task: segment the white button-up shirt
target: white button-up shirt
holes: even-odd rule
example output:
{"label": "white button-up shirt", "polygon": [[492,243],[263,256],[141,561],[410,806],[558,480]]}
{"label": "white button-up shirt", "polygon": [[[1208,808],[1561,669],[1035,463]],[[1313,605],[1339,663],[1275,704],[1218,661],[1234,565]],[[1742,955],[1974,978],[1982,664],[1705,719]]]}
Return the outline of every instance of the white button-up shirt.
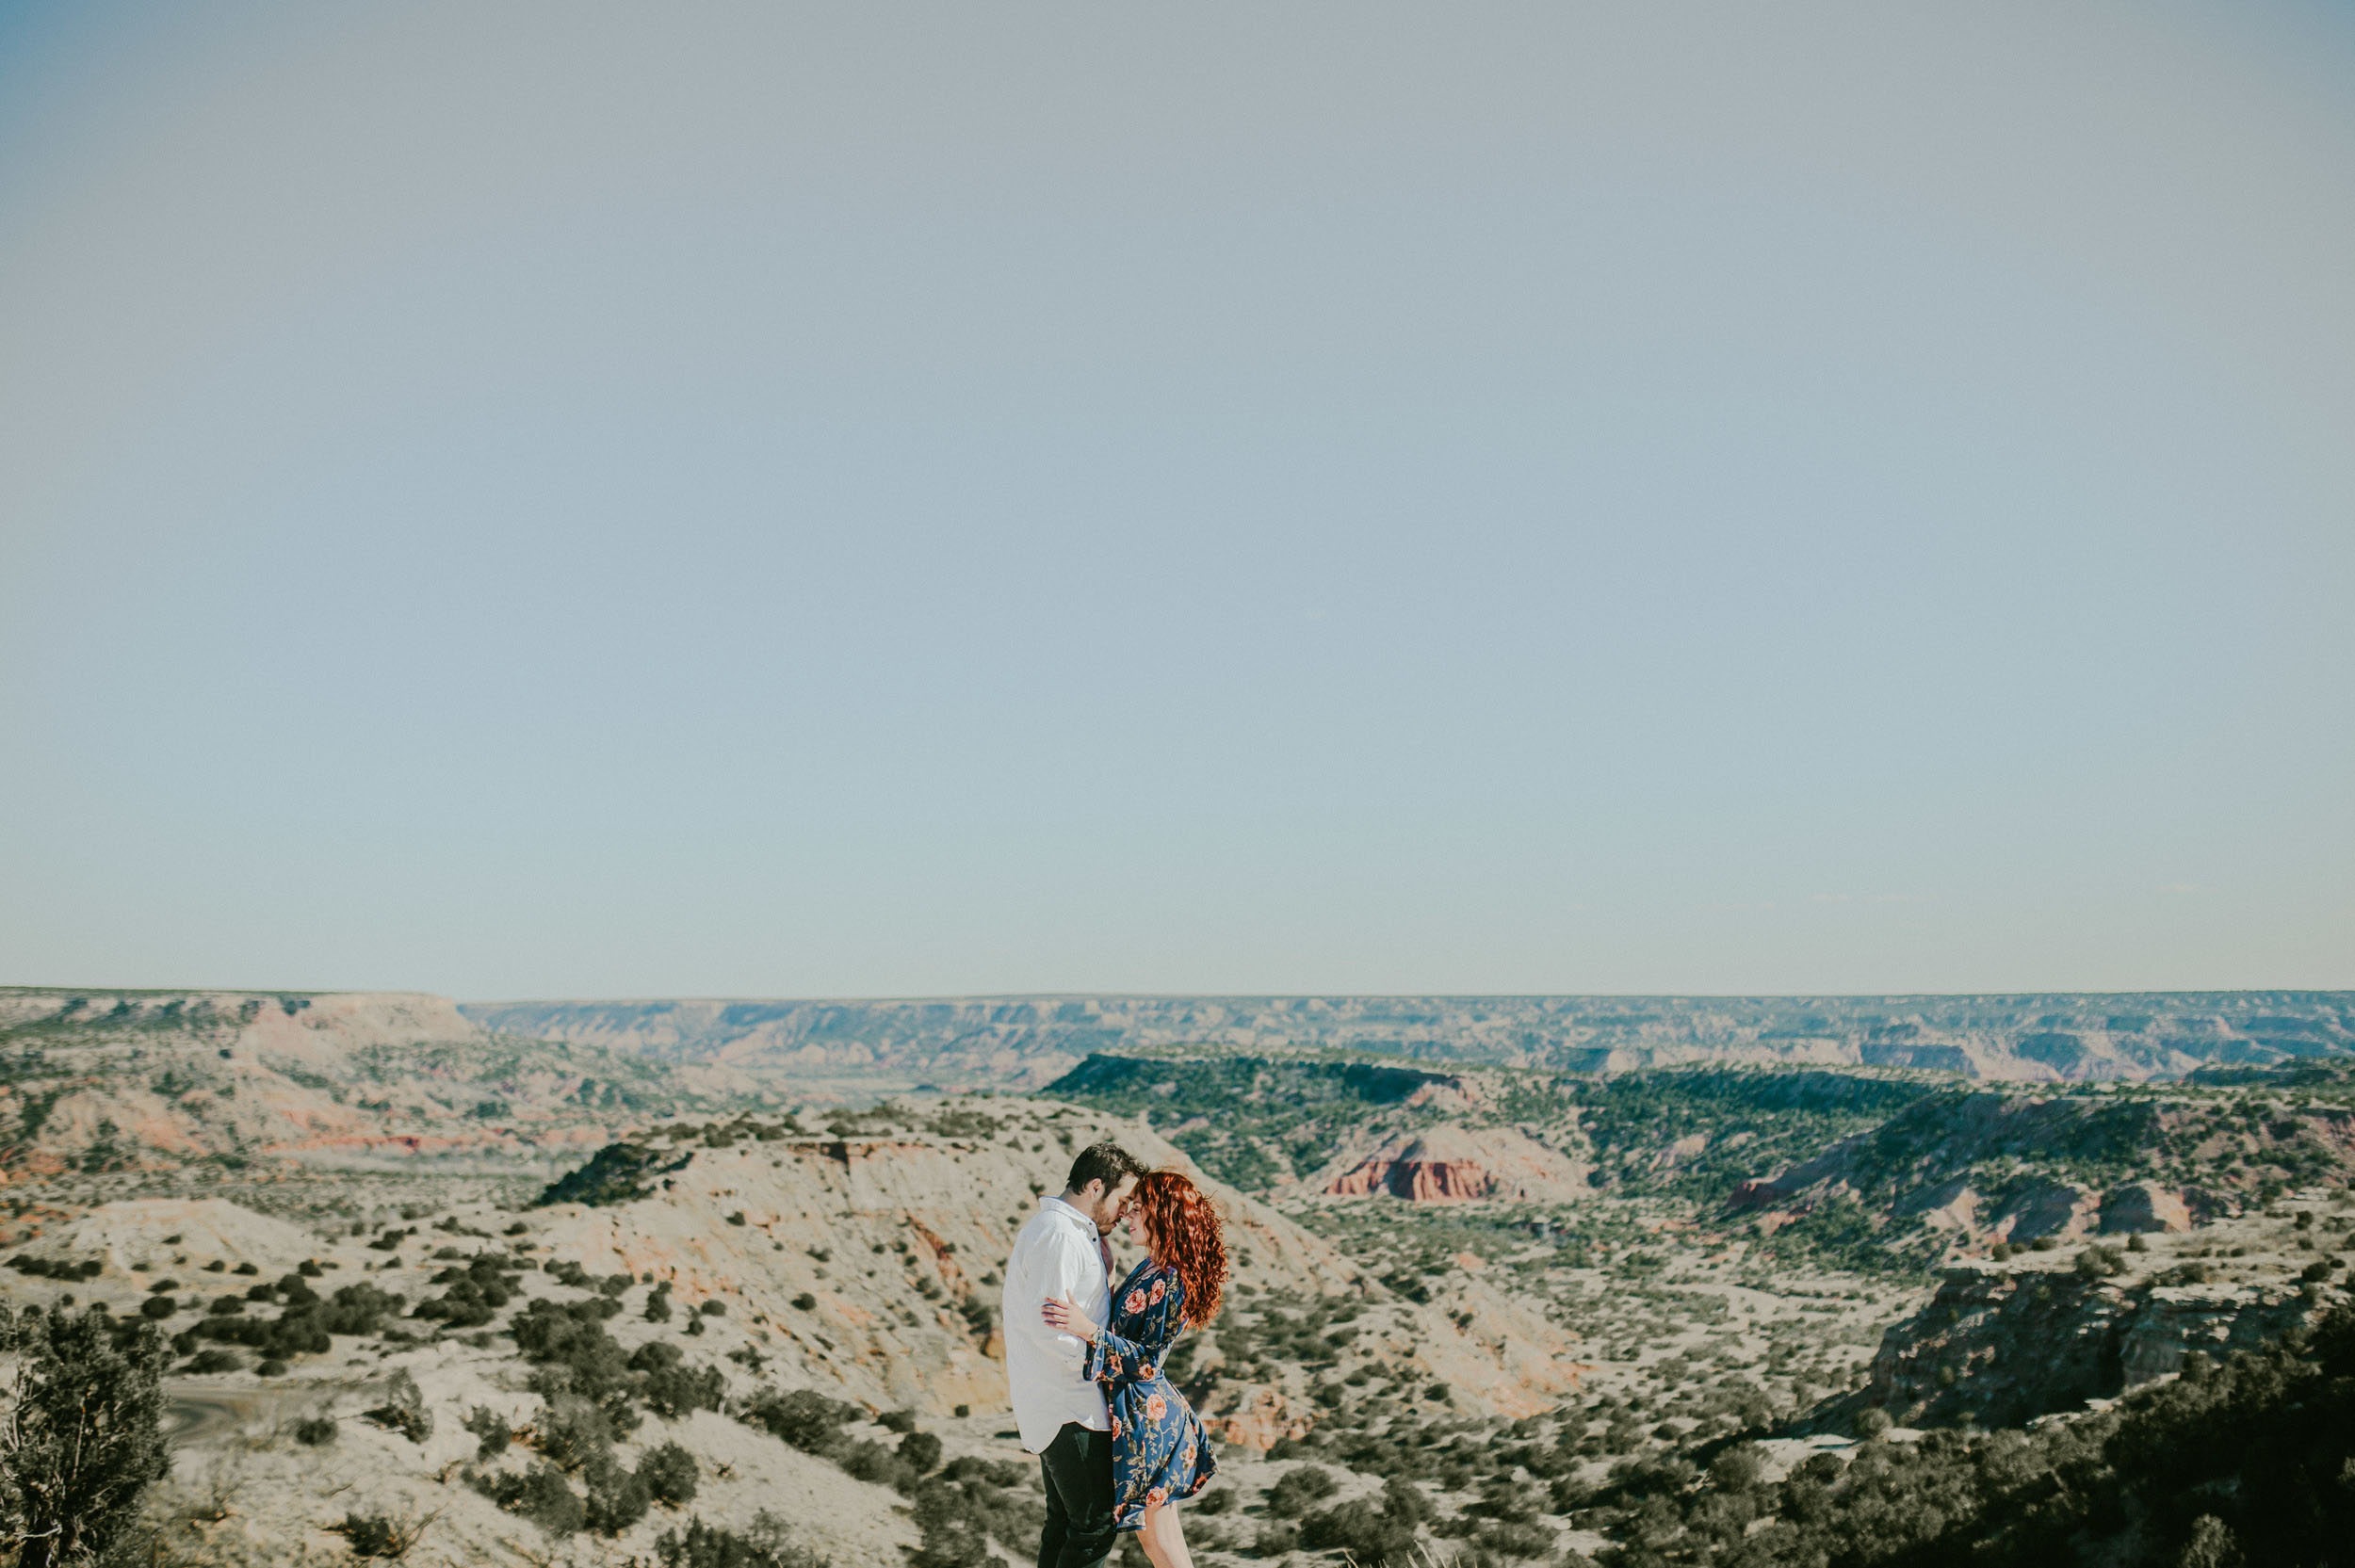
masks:
{"label": "white button-up shirt", "polygon": [[1044,1198],[1039,1210],[1018,1234],[1006,1269],[1001,1308],[1011,1399],[1023,1447],[1034,1453],[1044,1451],[1067,1422],[1096,1431],[1110,1431],[1110,1416],[1100,1386],[1083,1377],[1085,1343],[1076,1335],[1052,1329],[1042,1318],[1042,1306],[1053,1297],[1069,1296],[1084,1315],[1100,1325],[1110,1320],[1111,1286],[1096,1226],[1083,1212],[1058,1198]]}

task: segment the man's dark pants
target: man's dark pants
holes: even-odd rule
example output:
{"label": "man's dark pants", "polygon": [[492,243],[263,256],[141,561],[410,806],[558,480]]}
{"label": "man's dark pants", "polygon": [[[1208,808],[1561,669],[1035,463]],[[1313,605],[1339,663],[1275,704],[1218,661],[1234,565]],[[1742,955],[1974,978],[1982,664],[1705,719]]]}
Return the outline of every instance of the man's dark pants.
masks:
{"label": "man's dark pants", "polygon": [[1047,1496],[1047,1513],[1037,1568],[1095,1568],[1106,1559],[1114,1544],[1113,1445],[1111,1432],[1089,1430],[1077,1423],[1066,1423],[1040,1456]]}

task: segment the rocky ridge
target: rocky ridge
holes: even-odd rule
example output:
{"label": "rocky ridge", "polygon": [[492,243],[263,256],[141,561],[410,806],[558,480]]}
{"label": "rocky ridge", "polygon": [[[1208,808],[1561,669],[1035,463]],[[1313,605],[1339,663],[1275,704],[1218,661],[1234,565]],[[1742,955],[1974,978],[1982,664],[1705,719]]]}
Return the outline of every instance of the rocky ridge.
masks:
{"label": "rocky ridge", "polygon": [[467,1017],[500,1031],[595,1043],[667,1060],[769,1064],[805,1078],[909,1086],[1037,1088],[1093,1054],[1185,1047],[1247,1051],[1337,1051],[1595,1074],[1706,1062],[1859,1065],[1928,1069],[1988,1079],[2061,1081],[2177,1077],[2202,1066],[2355,1055],[2355,994],[2320,992],[1901,996],[1765,997],[1393,996],[1203,997],[1053,995],[911,999],[531,1001],[466,1004]]}
{"label": "rocky ridge", "polygon": [[2233,1217],[2295,1188],[2344,1188],[2355,1171],[2355,1103],[2298,1094],[2249,1101],[2209,1092],[2146,1088],[2064,1095],[1960,1088],[1923,1094],[1881,1123],[1769,1174],[1739,1181],[1730,1191],[1726,1209],[1769,1236],[1787,1225],[1860,1207],[1898,1234],[1932,1240],[1950,1254],[1982,1254],[1994,1245],[2143,1231],[2173,1231]]}

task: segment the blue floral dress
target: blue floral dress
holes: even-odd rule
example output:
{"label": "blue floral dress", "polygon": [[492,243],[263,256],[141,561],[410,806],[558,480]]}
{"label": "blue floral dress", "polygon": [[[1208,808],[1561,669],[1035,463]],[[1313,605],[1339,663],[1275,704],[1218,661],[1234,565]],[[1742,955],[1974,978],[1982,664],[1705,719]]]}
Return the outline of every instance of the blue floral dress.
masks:
{"label": "blue floral dress", "polygon": [[1115,1527],[1122,1531],[1140,1530],[1146,1507],[1194,1495],[1216,1471],[1197,1416],[1161,1371],[1165,1353],[1183,1330],[1184,1291],[1176,1270],[1146,1259],[1132,1269],[1113,1298],[1112,1320],[1089,1344],[1084,1375],[1103,1385],[1113,1423]]}

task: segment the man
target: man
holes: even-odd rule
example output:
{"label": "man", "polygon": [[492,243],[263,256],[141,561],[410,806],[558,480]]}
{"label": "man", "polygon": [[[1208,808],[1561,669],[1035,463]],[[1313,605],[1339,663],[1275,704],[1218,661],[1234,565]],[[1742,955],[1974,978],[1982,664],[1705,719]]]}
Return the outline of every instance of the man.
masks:
{"label": "man", "polygon": [[1110,1321],[1111,1253],[1106,1237],[1118,1222],[1145,1166],[1113,1142],[1098,1142],[1078,1154],[1061,1196],[1041,1199],[1039,1210],[1019,1232],[1005,1270],[1002,1318],[1011,1398],[1023,1447],[1040,1456],[1048,1502],[1037,1568],[1096,1568],[1114,1544],[1113,1447],[1107,1406],[1100,1387],[1082,1376],[1086,1348],[1079,1337],[1048,1327],[1041,1311],[1048,1300],[1067,1296],[1096,1322]]}

